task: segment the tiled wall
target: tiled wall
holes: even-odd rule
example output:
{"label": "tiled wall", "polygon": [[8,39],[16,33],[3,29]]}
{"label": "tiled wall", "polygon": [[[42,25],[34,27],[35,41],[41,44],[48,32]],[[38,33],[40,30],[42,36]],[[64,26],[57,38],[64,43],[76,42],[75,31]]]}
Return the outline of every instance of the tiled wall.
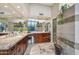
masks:
{"label": "tiled wall", "polygon": [[63,50],[63,54],[66,55],[74,55],[75,53],[75,5],[71,7],[66,11],[65,10],[64,17],[64,24],[58,25],[57,28],[57,39],[60,45],[62,46]]}
{"label": "tiled wall", "polygon": [[78,54],[79,56],[79,3],[75,5],[75,54]]}
{"label": "tiled wall", "polygon": [[63,49],[63,50],[62,54],[65,55],[74,55],[75,53],[75,49],[71,47],[63,42],[60,43]]}
{"label": "tiled wall", "polygon": [[71,23],[66,23],[62,25],[59,25],[57,31],[58,29],[57,33],[59,33],[57,35],[61,37],[69,40],[73,42],[75,42],[75,22],[69,22]]}
{"label": "tiled wall", "polygon": [[[63,48],[63,52],[64,50],[63,54],[67,54],[67,55],[69,54],[73,55],[71,54],[75,54],[74,44],[75,42],[75,28],[74,30],[75,26],[75,22],[68,22],[70,23],[66,23],[62,25],[58,25],[57,30],[57,37],[59,41],[59,43]],[[62,40],[59,40],[59,38],[62,38]]]}

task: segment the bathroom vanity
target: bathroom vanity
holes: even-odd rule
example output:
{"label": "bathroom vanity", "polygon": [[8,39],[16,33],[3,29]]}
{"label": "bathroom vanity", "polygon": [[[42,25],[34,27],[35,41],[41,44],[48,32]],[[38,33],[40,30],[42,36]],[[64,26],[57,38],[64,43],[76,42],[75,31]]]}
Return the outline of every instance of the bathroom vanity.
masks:
{"label": "bathroom vanity", "polygon": [[41,32],[39,33],[34,33],[35,42],[38,43],[50,42],[50,33],[48,32]]}
{"label": "bathroom vanity", "polygon": [[25,51],[27,46],[27,37],[26,39],[27,35],[17,35],[19,36],[5,38],[0,40],[0,55],[19,55],[22,54],[20,55],[24,54]]}
{"label": "bathroom vanity", "polygon": [[9,34],[5,32],[0,32],[0,36],[5,35]]}
{"label": "bathroom vanity", "polygon": [[1,38],[1,35],[0,38],[0,55],[23,55],[27,48],[28,44],[28,38],[29,36],[33,36],[34,38],[35,43],[39,43],[50,42],[50,33],[46,32],[35,32],[31,33],[25,33],[23,34],[21,33],[18,35],[10,37],[7,37],[5,36]]}

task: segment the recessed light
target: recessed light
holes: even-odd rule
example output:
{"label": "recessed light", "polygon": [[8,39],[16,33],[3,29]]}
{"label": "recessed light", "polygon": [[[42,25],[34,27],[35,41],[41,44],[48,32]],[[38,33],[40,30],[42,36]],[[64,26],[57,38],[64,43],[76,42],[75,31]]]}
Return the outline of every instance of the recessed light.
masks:
{"label": "recessed light", "polygon": [[7,5],[3,6],[7,8],[8,6]]}
{"label": "recessed light", "polygon": [[17,8],[20,8],[20,6],[17,6]]}

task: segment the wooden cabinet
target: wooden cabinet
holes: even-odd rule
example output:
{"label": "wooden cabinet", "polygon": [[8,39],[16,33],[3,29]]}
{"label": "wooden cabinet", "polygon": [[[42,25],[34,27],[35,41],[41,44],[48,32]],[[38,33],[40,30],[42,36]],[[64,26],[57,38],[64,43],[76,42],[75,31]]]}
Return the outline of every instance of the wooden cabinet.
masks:
{"label": "wooden cabinet", "polygon": [[20,41],[15,44],[14,46],[7,50],[0,50],[0,55],[23,55],[25,53],[28,43],[26,42],[28,42],[26,38],[27,37],[24,38]]}
{"label": "wooden cabinet", "polygon": [[36,44],[37,43],[38,43],[50,42],[50,33],[32,33],[27,35],[14,45],[10,48],[6,50],[0,50],[0,55],[23,55],[25,52],[28,45],[28,42],[29,36],[34,36]]}
{"label": "wooden cabinet", "polygon": [[24,39],[22,40],[15,45],[15,48],[14,46],[11,54],[14,55],[23,55],[26,49],[27,45],[27,39]]}
{"label": "wooden cabinet", "polygon": [[35,35],[34,33],[35,42],[37,43],[50,42],[50,33],[36,33]]}
{"label": "wooden cabinet", "polygon": [[9,34],[7,33],[1,33],[0,31],[0,36],[7,35]]}

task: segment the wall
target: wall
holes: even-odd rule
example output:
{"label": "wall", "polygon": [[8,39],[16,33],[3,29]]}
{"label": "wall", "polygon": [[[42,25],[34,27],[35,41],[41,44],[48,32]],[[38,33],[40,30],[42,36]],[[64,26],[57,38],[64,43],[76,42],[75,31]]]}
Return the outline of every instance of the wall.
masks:
{"label": "wall", "polygon": [[51,6],[51,11],[52,19],[56,18],[59,13],[59,5],[60,4],[56,3],[55,4]]}
{"label": "wall", "polygon": [[63,54],[68,55],[74,55],[75,53],[75,9],[74,11],[75,7],[76,6],[74,6],[70,7],[66,12],[65,10],[64,17],[64,24],[60,24],[60,26],[58,23],[57,28],[57,38],[58,44],[62,46],[63,50]]}
{"label": "wall", "polygon": [[79,55],[79,4],[76,4],[75,7],[75,16],[76,14],[75,19],[75,54]]}
{"label": "wall", "polygon": [[[61,45],[63,49],[63,54],[65,54],[65,55],[74,55],[75,54],[75,49],[74,48],[72,48],[73,46],[69,46],[73,44],[69,42],[75,42],[75,22],[69,22],[69,23],[66,23],[62,25],[58,25],[58,28],[57,28],[57,37],[59,41],[58,44],[59,43],[59,45]],[[59,38],[63,38],[62,42],[61,40],[59,40]],[[63,40],[65,40],[63,41]],[[68,41],[66,42],[66,41]],[[68,43],[67,43],[68,42]]]}

